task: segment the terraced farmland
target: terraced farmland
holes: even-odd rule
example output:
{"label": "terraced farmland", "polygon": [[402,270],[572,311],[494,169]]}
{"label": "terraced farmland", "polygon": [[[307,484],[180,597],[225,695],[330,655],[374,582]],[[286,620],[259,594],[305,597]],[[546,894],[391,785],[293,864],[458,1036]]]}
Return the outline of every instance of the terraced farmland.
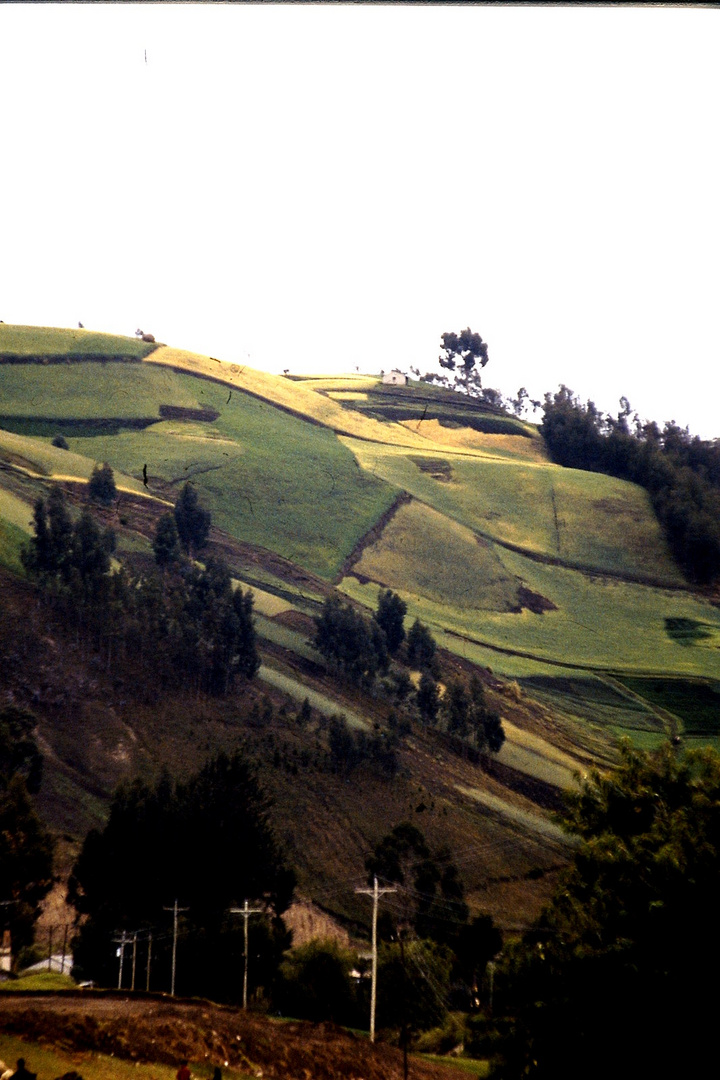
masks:
{"label": "terraced farmland", "polygon": [[[642,488],[598,474],[564,469],[549,463],[536,430],[509,417],[504,435],[488,429],[489,412],[471,400],[427,384],[383,388],[377,377],[356,375],[319,379],[284,378],[176,349],[86,332],[0,326],[0,369],[1,423],[0,460],[11,473],[42,483],[60,477],[86,481],[97,462],[110,461],[121,489],[167,505],[190,478],[219,528],[251,549],[274,554],[324,582],[341,581],[340,590],[373,610],[380,584],[394,589],[407,601],[409,614],[430,624],[441,644],[458,654],[526,684],[580,723],[597,722],[609,732],[628,730],[641,740],[664,737],[651,706],[638,711],[619,696],[612,707],[594,692],[584,697],[563,689],[565,673],[611,673],[717,679],[720,614],[711,601],[686,590]],[[16,567],[37,489],[8,486],[0,471],[0,559]],[[243,568],[257,585],[286,602],[295,603],[287,575],[278,577],[264,558]],[[42,359],[79,358],[85,348],[87,363],[41,363]],[[50,437],[61,431],[71,449],[51,447]],[[668,632],[668,626],[702,626],[697,634]],[[554,679],[552,692],[533,680]],[[704,721],[703,733],[712,738],[713,724]]]}

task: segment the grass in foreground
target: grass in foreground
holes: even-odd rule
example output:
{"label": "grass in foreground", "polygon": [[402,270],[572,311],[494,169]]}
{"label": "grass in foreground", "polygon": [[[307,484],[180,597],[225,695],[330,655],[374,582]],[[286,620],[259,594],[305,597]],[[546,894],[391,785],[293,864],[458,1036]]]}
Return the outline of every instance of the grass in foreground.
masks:
{"label": "grass in foreground", "polygon": [[[13,1068],[19,1056],[25,1058],[27,1067],[38,1074],[38,1080],[53,1080],[71,1071],[78,1072],[84,1080],[174,1080],[178,1067],[158,1064],[141,1064],[94,1052],[73,1052],[25,1041],[13,1036],[0,1034],[0,1059]],[[255,1080],[254,1075],[228,1068],[222,1068],[223,1080]],[[210,1080],[214,1069],[207,1065],[191,1063],[193,1076],[202,1080]]]}
{"label": "grass in foreground", "polygon": [[420,1054],[421,1059],[432,1063],[452,1067],[465,1074],[469,1073],[481,1080],[485,1080],[490,1074],[490,1062],[486,1061],[459,1056],[450,1056],[430,1054]]}
{"label": "grass in foreground", "polygon": [[50,991],[75,989],[76,985],[74,981],[69,975],[65,975],[58,972],[46,971],[27,975],[22,975],[15,979],[9,979],[0,983],[0,992]]}

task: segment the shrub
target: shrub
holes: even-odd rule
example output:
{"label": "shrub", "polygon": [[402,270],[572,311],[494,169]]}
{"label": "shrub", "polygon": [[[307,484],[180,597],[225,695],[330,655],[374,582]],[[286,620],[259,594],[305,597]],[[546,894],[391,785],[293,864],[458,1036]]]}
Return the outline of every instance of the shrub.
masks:
{"label": "shrub", "polygon": [[102,466],[95,466],[91,475],[88,486],[88,496],[93,501],[108,506],[113,503],[117,495],[117,491],[112,468],[106,461]]}

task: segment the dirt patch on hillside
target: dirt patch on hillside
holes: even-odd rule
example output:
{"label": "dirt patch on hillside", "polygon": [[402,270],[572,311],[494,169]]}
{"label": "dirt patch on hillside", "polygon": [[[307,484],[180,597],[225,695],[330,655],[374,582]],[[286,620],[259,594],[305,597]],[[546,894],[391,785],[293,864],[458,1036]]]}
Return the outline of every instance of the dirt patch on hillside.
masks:
{"label": "dirt patch on hillside", "polygon": [[[95,1051],[138,1062],[176,1065],[180,1060],[241,1069],[272,1080],[398,1080],[403,1074],[401,1053],[395,1049],[357,1037],[333,1025],[302,1022],[284,1022],[205,1002],[172,1000],[143,995],[131,998],[117,994],[83,992],[53,995],[3,994],[0,1031],[74,1052]],[[458,1074],[454,1070],[414,1060],[411,1073],[416,1080],[445,1080]]]}
{"label": "dirt patch on hillside", "polygon": [[534,591],[524,585],[520,585],[517,595],[519,612],[526,609],[536,614],[542,614],[546,611],[558,610],[557,606],[553,601]]}
{"label": "dirt patch on hillside", "polygon": [[451,482],[453,478],[453,470],[450,462],[443,459],[439,459],[422,457],[412,457],[412,460],[421,472],[429,474],[434,479],[440,482],[447,483]]}

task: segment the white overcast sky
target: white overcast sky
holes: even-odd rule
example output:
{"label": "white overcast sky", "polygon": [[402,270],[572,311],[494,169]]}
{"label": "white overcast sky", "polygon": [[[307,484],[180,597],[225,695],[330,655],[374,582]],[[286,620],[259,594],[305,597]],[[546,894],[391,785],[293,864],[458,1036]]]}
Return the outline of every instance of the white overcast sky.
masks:
{"label": "white overcast sky", "polygon": [[442,332],[471,326],[490,344],[484,382],[510,394],[523,385],[537,398],[563,383],[614,412],[622,393],[645,418],[675,421],[706,438],[719,436],[720,154],[720,11],[714,9],[351,5],[11,5],[0,5],[0,316],[5,322],[86,327],[132,334],[141,327],[168,343],[270,370],[302,372],[434,367]]}

